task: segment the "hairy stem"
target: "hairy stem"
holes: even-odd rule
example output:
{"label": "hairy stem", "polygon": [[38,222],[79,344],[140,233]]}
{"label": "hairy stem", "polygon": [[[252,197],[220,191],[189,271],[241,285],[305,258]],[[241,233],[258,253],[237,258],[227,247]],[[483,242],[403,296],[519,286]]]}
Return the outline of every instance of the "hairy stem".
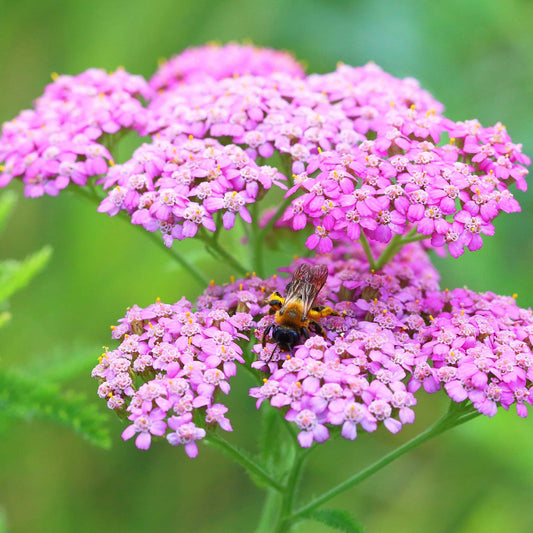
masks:
{"label": "hairy stem", "polygon": [[416,228],[413,228],[403,239],[399,234],[395,235],[375,263],[375,270],[380,270],[384,266],[406,245],[410,243],[427,239],[427,235],[416,234]]}
{"label": "hairy stem", "polygon": [[241,450],[235,447],[227,441],[218,435],[213,434],[206,437],[204,442],[220,450],[244,468],[252,477],[256,477],[263,483],[267,485],[272,489],[278,492],[284,491],[285,487],[275,479],[257,463]]}
{"label": "hairy stem", "polygon": [[376,263],[372,252],[368,241],[363,231],[361,231],[360,237],[359,239],[360,241],[368,261],[371,269],[376,271]]}
{"label": "hairy stem", "polygon": [[198,233],[198,237],[205,243],[208,249],[214,252],[218,255],[220,259],[224,260],[228,264],[232,266],[239,274],[244,275],[250,271],[245,267],[234,257],[221,246],[218,242],[215,236],[209,236],[206,231]]}
{"label": "hairy stem", "polygon": [[313,500],[299,509],[289,517],[289,520],[296,520],[303,517],[337,496],[354,487],[398,458],[421,444],[446,431],[479,416],[479,412],[473,410],[472,406],[466,403],[460,404],[454,404],[453,401],[447,413],[427,429],[412,439],[397,448],[374,463]]}
{"label": "hairy stem", "polygon": [[252,230],[249,243],[248,243],[251,248],[252,260],[252,267],[259,277],[264,278],[264,261],[263,252],[265,244],[264,241],[264,234],[259,227],[259,210],[256,202],[252,206]]}
{"label": "hairy stem", "polygon": [[296,456],[292,468],[287,481],[286,487],[283,493],[283,497],[277,526],[274,533],[289,533],[295,522],[292,518],[293,505],[301,475],[303,465],[311,448],[304,449],[298,448]]}

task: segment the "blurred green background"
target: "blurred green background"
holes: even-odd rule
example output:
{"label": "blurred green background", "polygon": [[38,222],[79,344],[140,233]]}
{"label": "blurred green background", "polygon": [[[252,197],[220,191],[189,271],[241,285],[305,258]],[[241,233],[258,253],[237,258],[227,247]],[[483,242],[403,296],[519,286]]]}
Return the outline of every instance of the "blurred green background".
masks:
{"label": "blurred green background", "polygon": [[[131,72],[151,76],[159,58],[172,56],[188,46],[207,42],[249,39],[256,44],[290,50],[307,63],[309,73],[333,70],[338,60],[357,66],[372,60],[397,77],[414,76],[446,106],[448,116],[457,120],[477,118],[486,126],[502,120],[515,142],[523,142],[526,154],[533,155],[533,3],[524,0],[414,1],[353,2],[346,0],[221,1],[103,0],[54,1],[2,0],[0,41],[0,121],[9,120],[41,93],[52,72],[74,74],[93,66],[112,70],[121,65]],[[197,460],[187,459],[183,451],[160,443],[145,453],[120,440],[121,424],[109,413],[113,444],[111,451],[95,449],[66,428],[44,422],[18,423],[0,435],[0,503],[10,532],[142,532],[149,531],[252,532],[263,498],[239,469],[215,452],[202,446]],[[58,351],[94,350],[96,360],[102,344],[109,344],[109,327],[131,304],[148,305],[159,295],[166,303],[197,295],[201,287],[149,240],[124,223],[100,214],[81,198],[63,194],[59,198],[21,199],[1,241],[0,258],[21,258],[48,243],[55,249],[52,261],[28,289],[12,298],[13,321],[0,332],[0,366],[21,365],[34,358],[45,360]],[[372,532],[533,532],[533,423],[502,411],[493,419],[478,419],[425,445],[330,504],[349,510]],[[518,295],[518,303],[525,308],[533,303],[531,230],[533,218],[532,195],[517,194],[524,212],[500,217],[495,237],[487,239],[482,251],[458,258],[435,259],[446,287],[468,285],[471,289]],[[304,493],[318,493],[420,431],[444,410],[443,397],[423,397],[415,424],[394,437],[385,431],[350,442],[329,443],[312,454]],[[234,383],[230,401],[235,443],[254,443],[245,430],[255,424],[255,406],[245,391],[250,384],[242,377]],[[96,399],[96,385],[88,372],[70,385]],[[221,283],[232,273],[202,257],[196,259]],[[301,531],[324,532],[327,527],[308,523]],[[196,249],[188,242],[182,249]]]}

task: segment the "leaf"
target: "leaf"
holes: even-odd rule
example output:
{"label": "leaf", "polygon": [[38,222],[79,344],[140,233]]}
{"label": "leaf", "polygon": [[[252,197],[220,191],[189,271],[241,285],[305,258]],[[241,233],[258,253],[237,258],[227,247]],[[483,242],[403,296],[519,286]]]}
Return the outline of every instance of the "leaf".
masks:
{"label": "leaf", "polygon": [[15,292],[25,287],[28,283],[47,263],[51,255],[52,251],[51,247],[45,246],[39,251],[24,259],[23,261],[7,260],[0,263],[0,303],[4,301],[8,298]]}
{"label": "leaf", "polygon": [[71,428],[94,445],[104,448],[110,448],[110,437],[105,425],[107,418],[93,403],[88,403],[83,395],[70,391],[62,391],[59,386],[45,382],[41,378],[11,370],[0,371],[0,417],[5,417],[28,420],[36,417],[57,422]]}
{"label": "leaf", "polygon": [[315,520],[316,521],[325,524],[333,529],[347,533],[363,533],[364,530],[362,525],[355,521],[349,512],[341,510],[324,509],[326,510],[316,510],[304,516],[305,519]]}
{"label": "leaf", "polygon": [[8,191],[3,194],[0,198],[0,231],[3,229],[8,217],[10,214],[15,204],[17,199],[17,195],[12,191]]}
{"label": "leaf", "polygon": [[24,365],[24,371],[30,374],[37,375],[41,378],[49,382],[60,383],[66,382],[82,374],[89,374],[92,369],[96,364],[99,353],[95,351],[94,347],[80,346],[74,346],[70,348],[63,347],[55,349],[52,353],[43,354],[32,358],[29,363]]}

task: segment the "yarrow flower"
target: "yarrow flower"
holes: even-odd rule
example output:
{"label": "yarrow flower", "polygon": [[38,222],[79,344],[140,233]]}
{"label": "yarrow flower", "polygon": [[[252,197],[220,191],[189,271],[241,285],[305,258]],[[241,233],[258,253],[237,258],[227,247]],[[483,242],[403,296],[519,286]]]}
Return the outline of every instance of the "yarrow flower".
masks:
{"label": "yarrow flower", "polygon": [[0,140],[0,162],[4,161],[0,174],[0,186],[5,186],[14,178],[19,177],[25,185],[25,196],[35,197],[45,194],[56,195],[71,183],[80,186],[86,185],[89,178],[105,174],[114,163],[112,156],[104,143],[104,137],[114,135],[121,131],[132,130],[142,132],[148,121],[146,110],[139,98],[149,98],[151,91],[146,81],[140,76],[132,75],[121,69],[109,74],[102,70],[90,69],[76,76],[54,76],[54,82],[47,86],[43,95],[35,101],[35,109],[23,111],[19,116],[3,125]]}
{"label": "yarrow flower", "polygon": [[304,71],[302,67],[289,53],[271,49],[233,43],[224,45],[210,44],[201,47],[189,48],[180,54],[161,64],[149,83],[152,88],[159,91],[171,89],[184,83],[208,82],[225,78],[246,75],[263,76],[267,77],[276,72],[284,72],[294,77],[300,78],[304,76]]}
{"label": "yarrow flower", "polygon": [[[144,79],[121,70],[111,74],[93,69],[74,77],[60,76],[35,103],[35,107],[5,125],[0,139],[1,187],[17,176],[24,181],[27,195],[56,194],[70,184],[85,186],[90,177],[101,176],[108,194],[98,210],[113,215],[122,212],[149,231],[161,230],[166,245],[197,234],[198,230],[216,231],[218,212],[224,229],[231,228],[237,215],[247,223],[253,222],[247,205],[260,201],[273,185],[286,190],[286,207],[278,222],[306,232],[308,249],[326,252],[347,237],[388,243],[394,239],[425,240],[426,247],[449,251],[453,257],[481,248],[484,236],[494,234],[493,222],[499,213],[521,210],[509,188],[513,184],[525,191],[528,159],[522,152],[522,145],[513,143],[502,123],[485,128],[476,120],[454,122],[443,115],[443,107],[412,78],[396,79],[372,63],[359,68],[340,64],[333,73],[304,75],[299,64],[283,52],[234,44],[189,49],[162,65],[149,84]],[[102,137],[131,129],[151,136],[152,142],[139,148],[130,160],[109,169],[114,162]]]}
{"label": "yarrow flower", "polygon": [[[421,388],[430,393],[443,389],[456,402],[470,400],[476,410],[491,417],[500,405],[506,409],[514,404],[521,417],[527,415],[527,404],[531,405],[533,312],[517,307],[514,298],[474,293],[465,289],[439,291],[438,276],[420,245],[410,244],[380,272],[371,272],[361,247],[349,245],[335,247],[331,253],[304,260],[312,265],[326,264],[330,273],[317,303],[330,305],[340,314],[321,320],[328,337],[312,336],[295,349],[294,355],[286,354],[269,341],[263,350],[260,341],[269,322],[267,298],[274,291],[283,292],[288,279],[278,275],[263,280],[255,275],[220,286],[211,284],[198,299],[195,306],[184,300],[172,305],[157,303],[145,309],[133,307],[112,333],[122,344],[104,354],[92,374],[101,381],[99,392],[111,408],[126,412],[132,424],[123,432],[124,439],[137,435],[137,448],[148,447],[152,437],[165,435],[172,445],[183,444],[190,457],[197,455],[197,443],[218,425],[225,431],[233,430],[220,397],[230,392],[230,380],[243,364],[264,371],[263,384],[249,390],[258,407],[265,401],[284,412],[285,418],[297,426],[301,447],[325,441],[335,432],[352,441],[360,431],[374,432],[381,423],[393,434],[414,421],[417,399],[413,394]],[[285,271],[292,273],[303,260],[298,259]],[[130,376],[132,371],[136,378],[145,384],[135,387]],[[245,360],[249,347],[257,360]]]}
{"label": "yarrow flower", "polygon": [[[85,194],[99,201],[98,212],[124,216],[148,232],[160,232],[166,247],[186,238],[197,238],[243,273],[247,270],[218,243],[219,231],[244,222],[245,243],[253,239],[254,269],[263,270],[262,246],[271,244],[271,232],[299,233],[291,242],[303,244],[317,255],[297,260],[266,279],[253,273],[222,286],[212,282],[194,303],[183,299],[172,305],[159,301],[145,308],[133,306],[111,331],[119,346],[104,351],[92,374],[99,382],[98,395],[128,423],[121,436],[147,450],[155,439],[163,439],[195,458],[200,440],[209,439],[215,430],[233,431],[224,397],[231,392],[231,380],[244,366],[260,380],[249,391],[258,408],[267,401],[296,429],[299,444],[306,448],[338,435],[351,440],[382,425],[393,434],[414,421],[419,395],[443,390],[455,402],[491,417],[500,406],[526,416],[532,403],[533,313],[516,305],[514,298],[460,289],[440,291],[438,273],[431,264],[426,250],[449,251],[453,257],[482,248],[484,236],[494,235],[497,215],[521,210],[510,186],[525,191],[528,160],[500,122],[486,128],[476,120],[454,121],[444,116],[444,107],[412,78],[397,79],[371,63],[359,68],[340,64],[333,73],[306,75],[290,54],[246,45],[228,44],[189,49],[162,65],[149,81],[120,69],[113,73],[92,69],[75,76],[56,76],[33,107],[3,125],[0,140],[0,188],[16,178],[24,183],[26,196],[56,195],[67,187],[91,187]],[[302,262],[327,266],[328,276],[315,304],[331,306],[335,313],[320,320],[326,334],[302,338],[288,354],[268,336],[274,320],[267,298],[275,291],[285,295],[288,279]],[[128,130],[146,138],[127,160],[115,165],[111,148]],[[191,263],[173,251],[183,265]],[[191,264],[190,272],[203,279]]]}

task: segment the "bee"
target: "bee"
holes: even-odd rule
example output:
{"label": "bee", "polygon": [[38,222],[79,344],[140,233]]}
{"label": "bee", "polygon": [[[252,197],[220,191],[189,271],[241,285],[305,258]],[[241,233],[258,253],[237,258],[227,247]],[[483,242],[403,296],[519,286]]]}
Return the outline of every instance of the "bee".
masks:
{"label": "bee", "polygon": [[297,268],[286,288],[286,294],[285,299],[277,290],[268,298],[269,310],[269,315],[275,315],[274,322],[265,329],[262,340],[262,345],[264,349],[269,333],[277,346],[271,354],[270,359],[277,348],[293,353],[295,346],[300,343],[302,337],[308,340],[311,331],[326,338],[326,332],[316,320],[328,316],[339,316],[339,314],[330,307],[322,306],[313,306],[318,294],[325,283],[328,275],[327,265],[313,266],[304,263]]}

